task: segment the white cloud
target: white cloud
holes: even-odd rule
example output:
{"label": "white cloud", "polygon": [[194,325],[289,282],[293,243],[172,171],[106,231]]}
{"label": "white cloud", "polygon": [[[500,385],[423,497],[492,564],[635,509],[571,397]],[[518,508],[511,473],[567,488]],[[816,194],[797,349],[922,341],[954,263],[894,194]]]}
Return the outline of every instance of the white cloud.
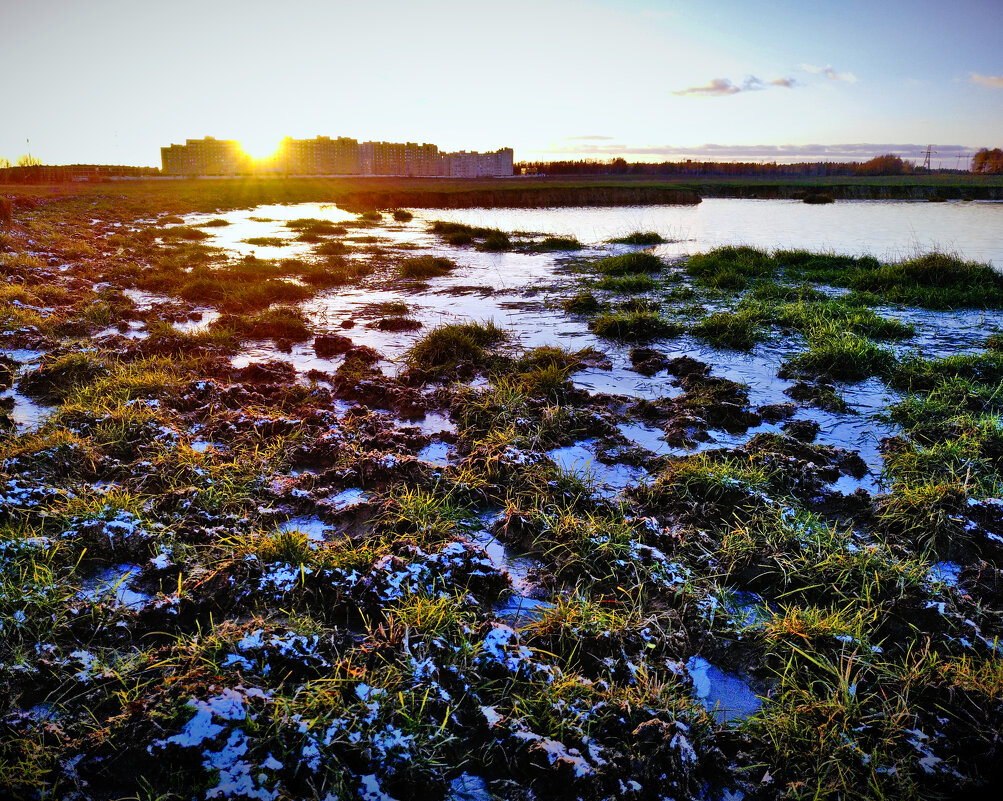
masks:
{"label": "white cloud", "polygon": [[714,78],[707,85],[689,87],[685,89],[672,91],[671,94],[678,96],[692,96],[719,97],[732,95],[743,92],[763,90],[770,86],[788,88],[792,88],[797,85],[794,80],[789,78],[779,78],[766,82],[755,76],[750,75],[739,85],[726,78]]}
{"label": "white cloud", "polygon": [[988,76],[972,72],[970,75],[970,80],[974,83],[990,88],[999,89],[1003,89],[1003,75],[999,76]]}
{"label": "white cloud", "polygon": [[831,64],[821,67],[805,63],[799,64],[800,70],[813,74],[821,74],[833,81],[840,81],[850,83],[856,83],[859,79],[851,72],[846,72],[840,73],[835,71]]}

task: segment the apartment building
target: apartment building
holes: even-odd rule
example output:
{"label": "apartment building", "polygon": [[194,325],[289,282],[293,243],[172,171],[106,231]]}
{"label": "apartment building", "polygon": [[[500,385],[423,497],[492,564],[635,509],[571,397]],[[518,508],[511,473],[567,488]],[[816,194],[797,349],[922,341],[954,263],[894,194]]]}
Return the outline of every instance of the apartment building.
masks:
{"label": "apartment building", "polygon": [[283,139],[275,155],[267,159],[255,161],[243,151],[239,143],[233,140],[217,140],[211,137],[200,140],[186,140],[186,144],[161,148],[163,175],[204,175],[221,176],[258,173],[272,173],[294,175],[352,175],[430,177],[500,177],[513,175],[513,149],[507,148],[488,153],[467,152],[443,153],[433,144],[378,142],[373,141],[360,143],[351,138],[318,136],[313,139]]}
{"label": "apartment building", "polygon": [[319,136],[314,139],[297,140],[287,137],[281,141],[274,161],[277,170],[288,174],[311,175],[351,175],[361,173],[359,143],[354,139],[343,137],[334,139],[324,136]]}
{"label": "apartment building", "polygon": [[200,140],[187,139],[185,145],[172,145],[161,149],[163,173],[167,175],[212,175],[219,176],[234,175],[248,172],[251,167],[251,159],[243,151],[239,143],[234,140],[217,140],[210,136]]}
{"label": "apartment building", "polygon": [[445,174],[451,177],[463,177],[467,178],[512,176],[513,172],[513,158],[514,154],[512,148],[505,148],[494,152],[484,153],[462,151],[444,154],[446,163]]}

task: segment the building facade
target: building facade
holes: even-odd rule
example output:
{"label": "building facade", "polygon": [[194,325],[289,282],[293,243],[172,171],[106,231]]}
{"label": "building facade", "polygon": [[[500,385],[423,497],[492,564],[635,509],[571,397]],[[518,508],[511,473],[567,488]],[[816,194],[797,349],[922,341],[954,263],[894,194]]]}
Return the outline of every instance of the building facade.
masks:
{"label": "building facade", "polygon": [[239,143],[234,140],[217,140],[212,137],[206,137],[200,140],[187,139],[185,145],[173,145],[161,149],[163,173],[169,175],[201,175],[222,176],[242,174],[251,170],[252,160],[243,151]]}
{"label": "building facade", "polygon": [[359,143],[354,139],[319,136],[313,139],[283,139],[275,155],[267,159],[256,161],[246,154],[236,140],[217,140],[211,137],[199,140],[187,140],[185,145],[174,144],[161,148],[162,174],[176,176],[225,176],[242,174],[273,173],[292,175],[351,175],[417,177],[503,177],[513,175],[513,149],[507,148],[488,153],[466,152],[442,153],[435,144],[372,142]]}
{"label": "building facade", "polygon": [[274,160],[276,169],[287,174],[306,175],[354,175],[360,173],[360,162],[359,143],[354,139],[340,137],[335,139],[319,136],[314,139],[297,140],[287,137],[282,140]]}

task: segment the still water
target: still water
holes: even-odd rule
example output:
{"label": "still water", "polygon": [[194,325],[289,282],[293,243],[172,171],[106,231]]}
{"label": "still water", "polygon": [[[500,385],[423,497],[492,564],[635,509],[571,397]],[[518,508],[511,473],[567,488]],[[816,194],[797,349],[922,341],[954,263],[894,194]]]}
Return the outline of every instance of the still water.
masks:
{"label": "still water", "polygon": [[1003,269],[1003,202],[962,201],[942,202],[908,201],[840,201],[825,205],[810,205],[794,200],[710,198],[695,206],[586,207],[573,208],[427,210],[420,213],[427,219],[446,219],[510,231],[527,231],[574,236],[584,243],[598,243],[636,231],[655,231],[673,242],[656,250],[662,257],[691,254],[722,245],[744,244],[766,249],[796,248],[856,255],[871,255],[884,260],[896,260],[936,250],[953,253]]}

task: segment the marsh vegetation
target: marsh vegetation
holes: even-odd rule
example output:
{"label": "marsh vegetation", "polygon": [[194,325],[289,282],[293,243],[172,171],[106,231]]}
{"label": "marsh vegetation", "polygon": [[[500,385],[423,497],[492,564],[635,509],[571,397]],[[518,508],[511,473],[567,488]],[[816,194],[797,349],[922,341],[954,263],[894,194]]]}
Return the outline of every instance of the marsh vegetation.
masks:
{"label": "marsh vegetation", "polygon": [[[451,798],[948,798],[989,793],[998,785],[1003,717],[1003,499],[1003,351],[984,311],[1003,307],[1003,282],[992,267],[940,252],[898,260],[730,245],[687,257],[668,256],[648,233],[612,245],[443,221],[422,212],[360,214],[320,206],[232,209],[225,203],[176,198],[170,206],[107,195],[12,203],[0,254],[0,636],[0,789],[20,797]],[[245,248],[277,248],[270,259]]]}

